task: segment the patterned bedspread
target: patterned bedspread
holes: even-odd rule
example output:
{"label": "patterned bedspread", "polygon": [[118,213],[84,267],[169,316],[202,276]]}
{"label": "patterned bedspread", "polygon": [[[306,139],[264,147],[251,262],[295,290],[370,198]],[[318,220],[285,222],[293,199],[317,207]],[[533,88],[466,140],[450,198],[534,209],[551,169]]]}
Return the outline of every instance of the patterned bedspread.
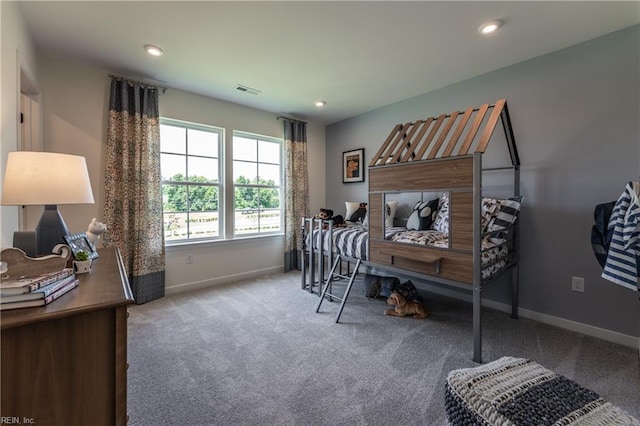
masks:
{"label": "patterned bedspread", "polygon": [[[482,279],[487,279],[504,268],[507,263],[507,257],[509,253],[507,246],[504,244],[497,244],[493,242],[486,236],[482,241],[481,245]],[[448,234],[442,232],[431,230],[422,231],[408,230],[398,231],[393,233],[390,239],[395,242],[399,242],[422,245],[426,245],[437,248],[449,248]]]}
{"label": "patterned bedspread", "polygon": [[[333,240],[330,244],[329,232],[325,229],[320,233],[318,229],[314,229],[312,234],[314,243],[314,248],[318,249],[320,246],[320,235],[322,235],[322,247],[323,251],[328,251],[329,247],[335,253],[356,259],[367,260],[368,246],[368,233],[367,228],[360,225],[352,225],[342,228],[338,227],[332,229]],[[404,230],[404,227],[387,227],[385,230],[385,238],[390,238],[397,232]],[[306,240],[307,248],[310,244],[309,239],[310,233]]]}
{"label": "patterned bedspread", "polygon": [[527,359],[505,357],[478,367],[451,371],[446,379],[445,396],[445,406],[448,423],[455,426],[474,425],[530,425],[534,426],[549,425],[565,426],[572,425],[606,426],[613,425],[640,425],[640,422],[621,409],[604,400],[596,393]]}
{"label": "patterned bedspread", "polygon": [[[368,246],[368,233],[367,228],[360,225],[350,225],[346,227],[332,228],[333,240],[330,244],[329,231],[324,229],[321,233],[315,228],[313,232],[314,249],[320,249],[320,235],[322,235],[322,250],[326,253],[330,249],[335,253],[356,259],[367,260]],[[424,231],[410,231],[403,227],[385,227],[385,239],[397,242],[431,246],[437,248],[448,248],[448,234],[434,230]],[[496,244],[485,237],[482,242],[482,251],[481,255],[482,265],[482,279],[487,279],[503,269],[507,263],[508,249],[505,244]],[[310,246],[310,233],[306,241],[306,247]]]}
{"label": "patterned bedspread", "polygon": [[[366,228],[358,225],[353,225],[343,228],[333,228],[331,233],[327,230],[314,229],[312,233],[307,236],[307,246],[309,246],[309,237],[313,234],[313,245],[314,249],[319,249],[322,244],[322,250],[326,252],[330,250],[334,253],[339,253],[345,256],[366,260],[368,251],[368,232]],[[333,235],[333,241],[330,241],[330,235]],[[320,240],[322,237],[322,242]]]}

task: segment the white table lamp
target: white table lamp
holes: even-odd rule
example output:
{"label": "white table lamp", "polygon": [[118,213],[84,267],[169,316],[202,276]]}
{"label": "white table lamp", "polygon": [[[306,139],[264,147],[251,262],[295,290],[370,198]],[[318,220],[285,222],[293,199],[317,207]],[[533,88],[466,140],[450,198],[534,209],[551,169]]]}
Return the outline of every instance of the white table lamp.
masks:
{"label": "white table lamp", "polygon": [[65,243],[64,236],[69,234],[68,229],[57,208],[58,204],[94,204],[93,196],[85,158],[80,156],[46,152],[19,151],[9,153],[3,182],[1,205],[44,205],[45,209],[36,228],[36,247],[38,255],[50,254],[54,246],[60,243]]}

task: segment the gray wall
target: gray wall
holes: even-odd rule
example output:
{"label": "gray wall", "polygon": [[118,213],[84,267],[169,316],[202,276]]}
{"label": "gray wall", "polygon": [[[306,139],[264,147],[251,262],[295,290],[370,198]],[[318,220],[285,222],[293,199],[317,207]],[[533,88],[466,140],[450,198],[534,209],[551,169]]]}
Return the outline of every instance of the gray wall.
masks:
{"label": "gray wall", "polygon": [[[341,184],[340,160],[342,151],[364,147],[366,163],[383,142],[394,125],[507,98],[522,164],[521,189],[525,198],[521,218],[521,266],[520,307],[536,312],[583,323],[632,336],[640,336],[638,294],[602,279],[601,271],[590,246],[590,229],[593,222],[593,209],[596,204],[618,199],[628,181],[638,179],[640,175],[640,65],[640,26],[634,26],[596,39],[431,92],[332,125],[327,128],[326,164],[327,206],[339,212],[344,201],[361,201],[367,199],[368,175],[364,184]],[[491,286],[484,294],[489,299],[509,303],[505,286]],[[584,294],[570,291],[570,280],[573,275],[586,278]],[[490,156],[500,142],[494,139],[486,156]]]}

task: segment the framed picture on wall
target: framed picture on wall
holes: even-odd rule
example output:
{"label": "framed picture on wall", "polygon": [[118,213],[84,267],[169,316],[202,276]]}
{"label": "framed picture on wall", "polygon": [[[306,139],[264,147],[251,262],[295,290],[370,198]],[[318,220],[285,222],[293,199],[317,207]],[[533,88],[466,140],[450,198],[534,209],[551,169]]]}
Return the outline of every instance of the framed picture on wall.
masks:
{"label": "framed picture on wall", "polygon": [[343,183],[364,182],[364,148],[343,152]]}

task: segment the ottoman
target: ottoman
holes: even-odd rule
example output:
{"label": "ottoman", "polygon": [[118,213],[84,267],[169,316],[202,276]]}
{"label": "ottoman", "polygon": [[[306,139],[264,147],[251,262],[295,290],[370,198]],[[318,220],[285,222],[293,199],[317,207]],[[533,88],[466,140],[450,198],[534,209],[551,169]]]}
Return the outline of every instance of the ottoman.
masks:
{"label": "ottoman", "polygon": [[549,425],[590,425],[597,426],[624,425],[640,425],[639,421],[621,409],[602,399],[594,392],[527,359],[508,357],[504,357],[495,361],[476,367],[451,371],[446,379],[445,405],[448,424],[453,426],[464,425],[530,425],[534,426]]}

